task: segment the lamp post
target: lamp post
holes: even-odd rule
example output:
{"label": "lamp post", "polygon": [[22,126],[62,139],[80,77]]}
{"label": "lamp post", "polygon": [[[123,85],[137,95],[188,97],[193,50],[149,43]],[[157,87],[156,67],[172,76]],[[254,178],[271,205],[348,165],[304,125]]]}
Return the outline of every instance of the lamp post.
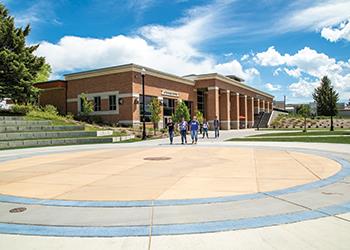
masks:
{"label": "lamp post", "polygon": [[333,120],[333,108],[334,110],[333,105],[333,87],[330,87],[330,104],[329,102],[330,107],[331,121],[330,127],[330,131],[334,131]]}
{"label": "lamp post", "polygon": [[143,109],[142,116],[143,127],[142,134],[142,140],[146,140],[146,132],[145,115],[145,78],[146,70],[144,68],[141,70],[142,86],[142,111]]}

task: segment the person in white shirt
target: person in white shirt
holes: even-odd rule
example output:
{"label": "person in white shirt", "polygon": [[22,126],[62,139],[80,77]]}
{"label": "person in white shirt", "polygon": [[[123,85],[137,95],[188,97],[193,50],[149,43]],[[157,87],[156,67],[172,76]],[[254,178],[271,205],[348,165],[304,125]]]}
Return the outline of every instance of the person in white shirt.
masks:
{"label": "person in white shirt", "polygon": [[208,136],[208,132],[209,124],[206,120],[205,118],[203,121],[203,137],[204,139],[206,135],[207,138],[210,138]]}

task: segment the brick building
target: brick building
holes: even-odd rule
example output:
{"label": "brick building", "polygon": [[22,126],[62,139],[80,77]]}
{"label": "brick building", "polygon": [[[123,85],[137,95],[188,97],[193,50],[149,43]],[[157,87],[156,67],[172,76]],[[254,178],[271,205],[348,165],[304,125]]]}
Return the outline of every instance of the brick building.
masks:
{"label": "brick building", "polygon": [[134,126],[140,124],[142,109],[142,96],[141,73],[142,69],[146,70],[145,80],[146,120],[149,119],[148,105],[152,97],[158,98],[162,104],[162,113],[163,117],[160,127],[171,115],[175,109],[176,103],[180,100],[184,101],[189,108],[192,116],[199,109],[210,124],[217,116],[220,120],[222,129],[250,128],[254,125],[254,117],[262,111],[267,112],[272,112],[273,96],[264,92],[246,85],[243,80],[235,76],[225,76],[215,73],[181,77],[133,64],[117,66],[70,74],[65,75],[65,80],[58,80],[40,83],[35,85],[42,90],[39,100],[40,105],[53,104],[63,114],[71,113],[77,115],[81,109],[81,101],[80,96],[83,92],[94,104],[94,111],[91,115],[100,116],[104,121],[124,125]]}

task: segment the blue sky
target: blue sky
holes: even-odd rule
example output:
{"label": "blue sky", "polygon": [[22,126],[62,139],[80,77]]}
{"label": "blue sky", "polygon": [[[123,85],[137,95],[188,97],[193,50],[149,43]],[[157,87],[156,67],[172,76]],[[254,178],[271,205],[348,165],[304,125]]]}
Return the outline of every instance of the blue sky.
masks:
{"label": "blue sky", "polygon": [[280,101],[285,94],[289,103],[312,101],[312,93],[322,75],[328,75],[344,101],[350,98],[350,0],[320,0],[316,1],[302,0],[289,1],[285,0],[218,0],[214,1],[186,0],[132,0],[126,1],[108,0],[1,0],[16,18],[16,23],[19,27],[30,23],[32,28],[28,43],[40,43],[37,54],[46,57],[53,69],[52,78],[61,78],[65,73],[133,62],[179,75],[216,72],[226,75],[235,74],[246,79],[246,83],[275,95]]}

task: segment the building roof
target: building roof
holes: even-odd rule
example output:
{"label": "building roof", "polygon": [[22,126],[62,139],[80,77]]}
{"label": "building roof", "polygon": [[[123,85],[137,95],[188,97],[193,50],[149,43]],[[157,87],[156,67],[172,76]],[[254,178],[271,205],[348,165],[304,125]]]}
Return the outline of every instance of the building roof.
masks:
{"label": "building roof", "polygon": [[175,81],[194,86],[196,81],[196,80],[211,79],[216,79],[221,80],[225,82],[257,93],[261,95],[273,98],[274,96],[245,84],[243,79],[233,75],[225,76],[217,73],[201,74],[193,74],[181,77],[176,75],[164,72],[154,69],[136,64],[131,63],[122,65],[103,68],[85,71],[74,73],[64,75],[66,81],[86,78],[94,76],[98,76],[111,74],[132,71],[136,72],[140,72],[144,69],[146,70],[146,74]]}

